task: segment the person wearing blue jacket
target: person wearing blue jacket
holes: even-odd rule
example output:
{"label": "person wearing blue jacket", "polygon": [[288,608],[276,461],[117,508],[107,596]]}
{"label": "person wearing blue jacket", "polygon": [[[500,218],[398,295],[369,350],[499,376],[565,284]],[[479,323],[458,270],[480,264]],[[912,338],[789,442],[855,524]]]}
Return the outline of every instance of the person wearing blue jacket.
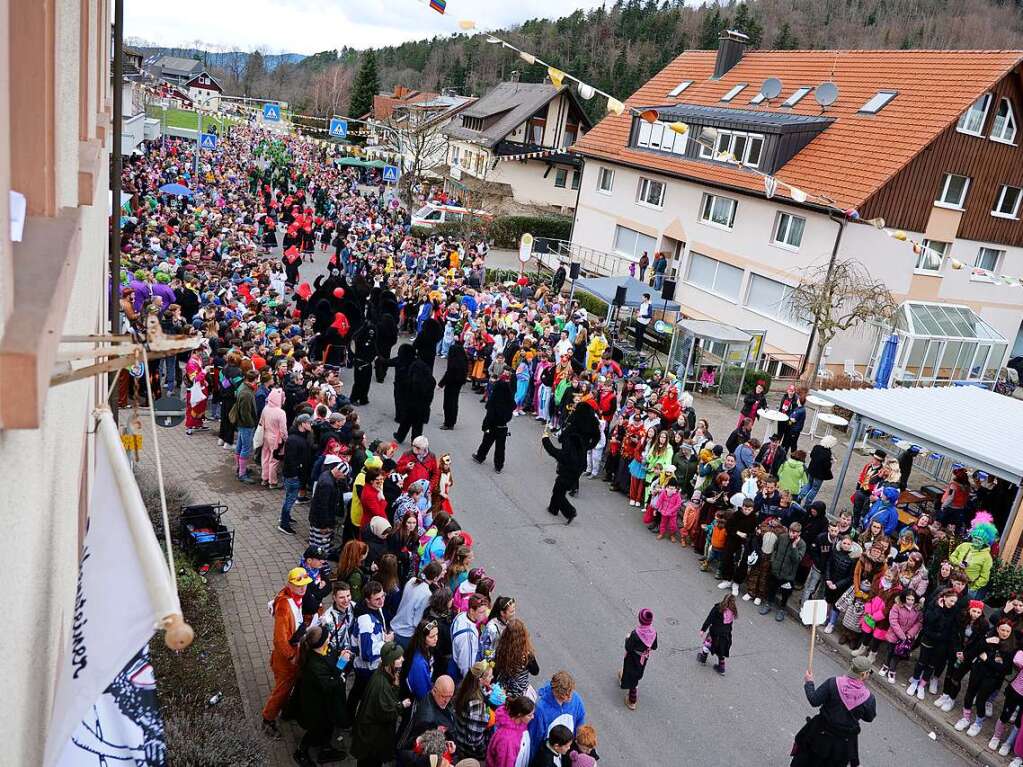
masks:
{"label": "person wearing blue jacket", "polygon": [[575,682],[571,674],[564,670],[557,672],[552,676],[551,681],[538,692],[533,718],[528,727],[530,759],[534,757],[555,725],[565,725],[574,735],[585,722],[585,708],[581,698],[575,691]]}
{"label": "person wearing blue jacket", "polygon": [[402,670],[402,675],[410,692],[415,700],[419,700],[425,697],[430,691],[433,685],[433,650],[437,645],[439,637],[439,629],[437,621],[423,620],[418,625],[408,647],[405,650],[405,660]]}
{"label": "person wearing blue jacket", "polygon": [[871,507],[863,522],[863,530],[867,530],[873,520],[878,520],[882,525],[885,535],[892,537],[899,527],[899,516],[896,506],[900,493],[896,487],[884,487],[881,496]]}

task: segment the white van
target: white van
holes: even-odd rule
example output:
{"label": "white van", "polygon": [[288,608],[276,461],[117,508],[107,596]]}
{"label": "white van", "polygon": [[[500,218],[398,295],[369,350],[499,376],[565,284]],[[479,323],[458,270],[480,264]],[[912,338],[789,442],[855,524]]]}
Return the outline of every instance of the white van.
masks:
{"label": "white van", "polygon": [[411,222],[413,226],[431,228],[440,223],[460,222],[466,216],[491,218],[491,214],[478,210],[474,210],[456,206],[437,203],[428,203],[413,214]]}

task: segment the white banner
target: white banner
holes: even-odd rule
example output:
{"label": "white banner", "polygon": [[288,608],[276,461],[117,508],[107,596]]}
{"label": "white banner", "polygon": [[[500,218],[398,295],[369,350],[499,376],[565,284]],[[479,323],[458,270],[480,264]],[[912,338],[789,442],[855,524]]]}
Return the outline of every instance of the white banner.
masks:
{"label": "white banner", "polygon": [[80,563],[77,591],[67,643],[60,667],[48,734],[45,764],[61,767],[95,767],[112,764],[163,764],[163,738],[159,715],[142,698],[155,702],[155,683],[144,649],[164,617],[181,612],[168,570],[110,412],[104,409],[98,419],[95,443],[95,468],[86,534]]}

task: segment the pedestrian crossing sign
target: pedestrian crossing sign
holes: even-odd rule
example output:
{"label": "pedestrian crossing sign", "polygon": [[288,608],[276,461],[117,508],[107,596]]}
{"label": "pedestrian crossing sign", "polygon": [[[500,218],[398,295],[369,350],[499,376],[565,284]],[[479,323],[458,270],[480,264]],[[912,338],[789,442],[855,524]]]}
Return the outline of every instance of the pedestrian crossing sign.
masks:
{"label": "pedestrian crossing sign", "polygon": [[268,103],[263,105],[263,118],[267,121],[280,121],[280,107],[278,104]]}
{"label": "pedestrian crossing sign", "polygon": [[212,150],[216,149],[217,139],[216,135],[212,133],[199,133],[199,145],[201,149]]}
{"label": "pedestrian crossing sign", "polygon": [[399,177],[399,169],[397,166],[389,165],[385,165],[383,169],[383,179],[385,183],[392,184],[397,184]]}
{"label": "pedestrian crossing sign", "polygon": [[348,126],[347,121],[337,118],[333,118],[330,122],[329,132],[331,137],[343,139],[347,138],[348,130]]}

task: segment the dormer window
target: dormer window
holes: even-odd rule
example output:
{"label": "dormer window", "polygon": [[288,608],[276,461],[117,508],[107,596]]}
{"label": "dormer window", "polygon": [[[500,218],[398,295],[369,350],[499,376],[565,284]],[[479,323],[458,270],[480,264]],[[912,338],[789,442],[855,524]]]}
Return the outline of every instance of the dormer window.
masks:
{"label": "dormer window", "polygon": [[988,110],[991,100],[991,93],[985,93],[979,98],[963,113],[958,122],[957,127],[958,131],[964,133],[977,136],[981,136],[983,132],[983,128]]}
{"label": "dormer window", "polygon": [[1011,101],[1007,98],[1003,98],[1000,102],[993,121],[990,138],[995,141],[1012,144],[1016,135],[1016,122]]}
{"label": "dormer window", "polygon": [[731,102],[741,91],[747,87],[748,83],[741,83],[734,86],[721,98],[721,102]]}
{"label": "dormer window", "polygon": [[811,88],[809,87],[800,87],[789,96],[782,104],[783,107],[793,107],[804,97],[810,92]]}
{"label": "dormer window", "polygon": [[692,85],[693,81],[691,80],[687,80],[680,83],[671,90],[667,95],[670,97],[676,97],[685,91],[688,87]]}

